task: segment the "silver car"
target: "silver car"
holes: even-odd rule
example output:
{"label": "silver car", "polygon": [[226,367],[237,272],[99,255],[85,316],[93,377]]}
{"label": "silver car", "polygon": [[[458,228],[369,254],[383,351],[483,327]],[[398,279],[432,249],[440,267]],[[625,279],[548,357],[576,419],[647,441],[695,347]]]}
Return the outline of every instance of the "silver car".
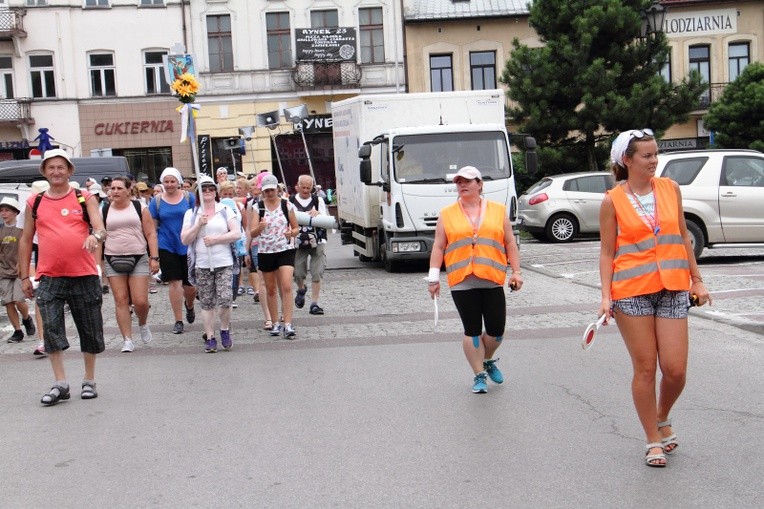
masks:
{"label": "silver car", "polygon": [[615,182],[614,175],[609,172],[580,172],[544,177],[533,185],[519,198],[518,213],[519,229],[530,232],[536,239],[557,242],[568,242],[581,233],[597,233],[599,229],[599,210],[606,191],[612,188]]}

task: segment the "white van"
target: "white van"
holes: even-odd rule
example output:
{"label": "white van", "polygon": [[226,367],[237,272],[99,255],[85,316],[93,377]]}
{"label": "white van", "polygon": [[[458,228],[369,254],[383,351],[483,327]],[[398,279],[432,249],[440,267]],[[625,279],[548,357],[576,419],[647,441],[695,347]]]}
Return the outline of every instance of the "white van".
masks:
{"label": "white van", "polygon": [[[125,176],[131,173],[126,157],[98,157],[70,158],[75,167],[75,172],[70,180],[77,181],[82,187],[88,178],[93,178],[99,183],[103,177]],[[43,178],[39,171],[41,160],[13,160],[0,162],[0,183],[23,183],[30,184],[35,181]]]}

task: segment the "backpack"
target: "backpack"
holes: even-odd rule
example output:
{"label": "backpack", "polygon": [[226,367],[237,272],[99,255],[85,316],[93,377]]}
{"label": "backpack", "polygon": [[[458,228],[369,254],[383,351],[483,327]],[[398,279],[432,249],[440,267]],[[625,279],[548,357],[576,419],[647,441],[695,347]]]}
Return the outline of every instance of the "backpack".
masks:
{"label": "backpack", "polygon": [[[259,214],[259,218],[261,219],[264,217],[266,209],[263,201],[262,200],[257,203]],[[288,219],[288,211],[287,200],[281,199],[281,209],[284,215]]]}
{"label": "backpack", "polygon": [[[141,203],[137,200],[131,200],[132,203],[140,219],[142,220]],[[104,223],[104,228],[106,225],[106,220],[110,206],[110,202],[107,202],[102,210],[102,215]]]}
{"label": "backpack", "polygon": [[[80,205],[82,209],[83,215],[83,219],[88,225],[90,230],[92,230],[90,219],[86,204],[86,201],[82,194],[81,189],[75,188],[74,190],[77,200]],[[32,207],[32,216],[33,220],[37,220],[37,211],[39,207],[44,194],[44,192],[36,194],[35,200]]]}
{"label": "backpack", "polygon": [[[326,229],[306,225],[300,226],[300,230],[296,240],[296,244],[299,249],[311,249],[317,247],[319,240],[326,240]],[[291,196],[290,200],[297,209],[303,212],[307,212],[314,208],[317,210],[319,209],[319,197],[314,194],[311,197],[311,203],[307,206],[302,206],[296,199],[295,195]]]}

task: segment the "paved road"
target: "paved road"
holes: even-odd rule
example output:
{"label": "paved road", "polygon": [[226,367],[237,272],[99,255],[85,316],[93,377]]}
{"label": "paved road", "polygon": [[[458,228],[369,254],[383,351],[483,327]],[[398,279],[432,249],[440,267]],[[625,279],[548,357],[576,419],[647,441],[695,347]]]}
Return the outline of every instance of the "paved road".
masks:
{"label": "paved road", "polygon": [[[526,288],[507,296],[510,318],[507,342],[499,356],[508,381],[480,396],[469,393],[470,374],[461,352],[458,317],[448,297],[441,299],[441,322],[434,327],[421,271],[394,275],[358,262],[333,237],[323,305],[327,313],[319,318],[297,311],[298,340],[271,339],[262,329],[259,307],[245,300],[234,313],[234,350],[204,355],[197,323],[180,336],[172,335],[165,288],[152,298],[153,343],[121,355],[110,297],[105,299],[108,350],[98,360],[99,399],[83,402],[77,395],[54,408],[42,408],[37,401],[51,380],[48,362],[31,357],[32,343],[0,344],[0,365],[5,383],[0,398],[5,430],[2,442],[0,492],[3,507],[323,507],[762,507],[764,502],[761,488],[764,384],[760,373],[764,358],[763,335],[699,316],[694,309],[690,323],[692,343],[689,384],[673,415],[682,446],[666,470],[649,469],[641,464],[642,436],[629,396],[630,362],[615,327],[606,327],[592,350],[584,352],[579,345],[581,330],[596,312],[599,290],[541,270],[525,270]],[[74,385],[83,374],[79,353],[67,352],[67,370]]]}

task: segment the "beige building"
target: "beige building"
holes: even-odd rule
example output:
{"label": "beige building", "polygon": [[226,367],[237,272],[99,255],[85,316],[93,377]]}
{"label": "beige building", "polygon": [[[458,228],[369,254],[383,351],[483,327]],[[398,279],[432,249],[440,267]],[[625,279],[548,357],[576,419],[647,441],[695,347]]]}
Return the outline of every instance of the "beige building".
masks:
{"label": "beige building", "polygon": [[[528,24],[529,11],[524,0],[481,1],[437,0],[422,1],[404,0],[404,13],[407,83],[409,92],[460,90],[501,87],[498,81],[505,63],[511,56],[511,42],[514,37],[531,48],[541,44],[535,32]],[[762,61],[764,57],[764,2],[760,0],[662,0],[660,4],[668,10],[663,24],[671,50],[670,63],[664,71],[664,77],[677,83],[693,69],[697,69],[710,85],[709,91],[699,98],[698,105],[687,122],[669,128],[660,144],[663,150],[672,150],[707,147],[711,133],[703,128],[702,117],[714,101],[718,100],[727,84],[735,79],[750,62]]]}
{"label": "beige building", "polygon": [[660,144],[663,150],[702,148],[709,146],[711,133],[704,129],[702,118],[712,103],[720,98],[727,84],[735,79],[749,63],[762,61],[764,57],[764,2],[760,0],[721,1],[717,0],[664,0],[660,3],[668,9],[663,26],[671,47],[670,64],[663,75],[677,83],[693,69],[698,70],[709,84],[709,90],[699,98],[698,108],[693,111],[688,122],[674,126],[668,130]]}

